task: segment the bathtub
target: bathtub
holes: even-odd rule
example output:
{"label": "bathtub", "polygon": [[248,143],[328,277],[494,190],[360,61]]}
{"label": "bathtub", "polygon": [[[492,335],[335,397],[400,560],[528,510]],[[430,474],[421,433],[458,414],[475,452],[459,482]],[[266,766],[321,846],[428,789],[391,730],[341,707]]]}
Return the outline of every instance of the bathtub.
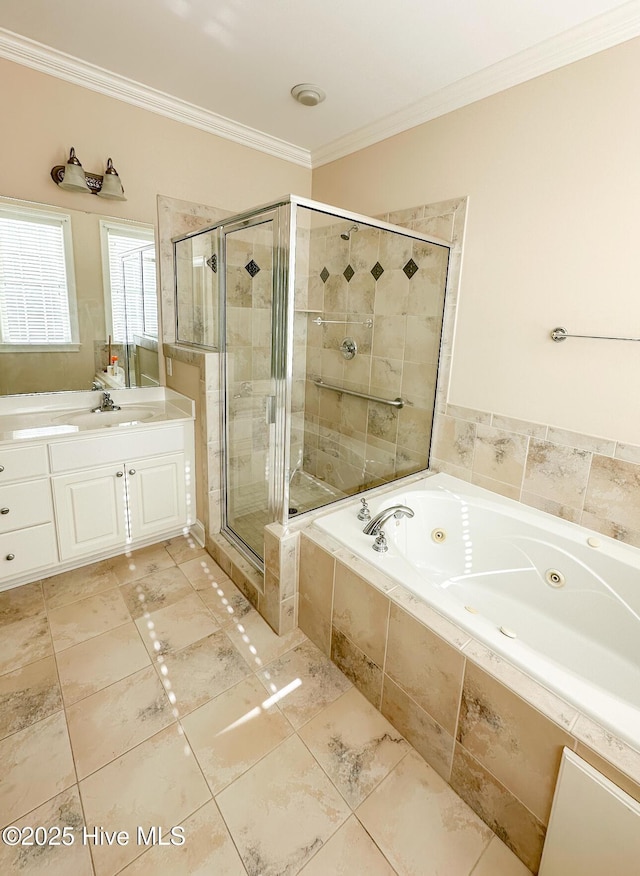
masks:
{"label": "bathtub", "polygon": [[640,550],[444,474],[436,474],[369,500],[371,515],[395,504],[407,504],[415,513],[414,518],[391,519],[384,528],[389,548],[385,554],[373,551],[373,537],[365,535],[353,504],[319,518],[313,524],[382,571],[395,584],[404,586],[468,634],[508,660],[557,695],[640,750]]}

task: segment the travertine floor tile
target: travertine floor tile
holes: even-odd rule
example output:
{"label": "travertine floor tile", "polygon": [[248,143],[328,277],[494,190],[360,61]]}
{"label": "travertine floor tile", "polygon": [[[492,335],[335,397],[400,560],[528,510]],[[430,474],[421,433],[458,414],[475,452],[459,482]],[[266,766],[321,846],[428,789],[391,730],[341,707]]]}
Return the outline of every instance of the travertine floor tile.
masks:
{"label": "travertine floor tile", "polygon": [[[178,825],[210,799],[210,793],[203,776],[183,735],[179,733],[177,724],[167,728],[91,775],[80,783],[80,791],[87,824],[100,826],[109,831],[125,831],[135,839],[138,825],[146,829],[157,824],[165,829]],[[109,876],[116,873],[140,854],[140,847],[134,840],[126,845],[98,845],[92,848],[93,861],[97,876]]]}
{"label": "travertine floor tile", "polygon": [[58,844],[37,844],[34,840],[31,845],[10,846],[0,842],[0,872],[4,874],[18,874],[26,876],[92,876],[93,870],[89,847],[83,843],[82,829],[84,824],[84,819],[77,786],[74,785],[46,802],[23,817],[12,822],[18,828],[35,828],[41,826],[48,829],[70,827],[73,841],[68,845],[68,833],[58,837],[54,832],[49,833],[49,838],[58,840]]}
{"label": "travertine floor tile", "polygon": [[274,695],[280,694],[277,704],[295,728],[300,727],[330,703],[339,697],[353,685],[340,671],[312,642],[306,641],[296,647],[277,660],[269,664],[258,674],[268,692]]}
{"label": "travertine floor tile", "polygon": [[2,767],[2,777],[0,787],[0,826],[4,826],[21,817],[75,783],[76,779],[64,712],[59,712],[10,736],[0,742],[0,763]]}
{"label": "travertine floor tile", "polygon": [[229,576],[224,571],[215,561],[211,556],[206,553],[203,556],[180,562],[181,571],[185,574],[196,590],[207,590],[212,588],[215,584],[229,580]]}
{"label": "travertine floor tile", "polygon": [[300,872],[300,876],[352,876],[359,873],[367,876],[395,876],[395,872],[355,816],[351,816]]}
{"label": "travertine floor tile", "polygon": [[498,837],[494,836],[491,840],[488,847],[483,853],[478,863],[472,872],[472,876],[531,876],[531,872]]}
{"label": "travertine floor tile", "polygon": [[256,610],[251,610],[238,623],[225,627],[225,631],[253,670],[257,670],[276,659],[306,639],[303,633],[298,629],[279,637],[273,631]]}
{"label": "travertine floor tile", "polygon": [[0,677],[0,739],[26,727],[62,709],[62,700],[54,657],[48,657]]}
{"label": "travertine floor tile", "polygon": [[198,557],[207,557],[208,555],[204,548],[199,545],[191,534],[187,533],[186,535],[176,537],[166,542],[164,546],[176,564],[180,564]]}
{"label": "travertine floor tile", "polygon": [[16,620],[1,627],[0,644],[0,674],[9,672],[53,654],[49,622],[45,613],[41,612]]}
{"label": "travertine floor tile", "polygon": [[138,671],[151,663],[150,657],[144,647],[135,624],[130,622],[58,653],[56,658],[64,700],[67,706],[104,688]]}
{"label": "travertine floor tile", "polygon": [[294,876],[349,816],[349,809],[309,752],[296,735],[287,740],[217,796],[217,802],[250,876],[269,873],[281,876]]}
{"label": "travertine floor tile", "polygon": [[124,599],[133,620],[137,620],[145,615],[164,608],[193,593],[193,589],[184,574],[175,566],[157,571],[146,577],[122,586],[120,591]]}
{"label": "travertine floor tile", "polygon": [[[29,824],[86,826],[130,833],[128,843],[16,848],[0,846],[0,872],[59,876],[165,875],[248,876],[393,876],[527,876],[527,870],[364,697],[380,702],[382,672],[373,662],[371,683],[364,684],[365,696],[298,630],[278,638],[216,563],[189,538],[179,538],[0,594],[0,826]],[[170,827],[184,826],[185,844],[143,847],[136,832],[158,826],[167,840]],[[392,682],[386,678],[385,709],[408,713],[407,728],[420,734],[419,718],[399,700]]]}
{"label": "travertine floor tile", "polygon": [[379,786],[371,794],[357,810],[356,815],[400,876],[441,876],[467,876],[492,836],[491,831],[437,774],[412,750]]}
{"label": "travertine floor tile", "polygon": [[219,625],[194,591],[192,593],[167,607],[151,613],[149,617],[141,617],[135,622],[147,650],[153,656],[164,655],[181,649],[194,642],[211,634],[219,629]]}
{"label": "travertine floor tile", "polygon": [[174,561],[162,543],[160,543],[125,554],[110,560],[111,567],[121,585],[146,577],[161,570],[174,566]]}
{"label": "travertine floor tile", "polygon": [[356,808],[389,773],[410,749],[403,738],[360,692],[352,688],[320,713],[300,730],[300,736],[352,808]]}
{"label": "travertine floor tile", "polygon": [[73,752],[79,779],[85,777],[164,728],[175,720],[163,686],[153,668],[150,666],[68,707],[67,717]]}
{"label": "travertine floor tile", "polygon": [[80,643],[131,621],[123,599],[118,589],[112,589],[105,592],[53,610],[48,614],[54,646],[56,652]]}
{"label": "travertine floor tile", "polygon": [[60,574],[43,580],[43,592],[49,611],[118,586],[118,580],[111,567],[111,561],[107,560]]}
{"label": "travertine floor tile", "polygon": [[252,610],[251,604],[231,580],[227,579],[219,583],[212,584],[208,589],[198,589],[198,594],[220,624],[224,626],[242,622],[242,618]]}
{"label": "travertine floor tile", "polygon": [[161,663],[154,664],[164,683],[168,681],[176,699],[175,703],[181,715],[185,715],[207,702],[252,673],[246,662],[221,629],[211,634],[178,651],[170,653]]}
{"label": "travertine floor tile", "polygon": [[177,876],[246,876],[246,872],[224,822],[214,801],[210,801],[183,822],[185,842],[180,846],[157,846],[147,851],[121,872],[121,876],[162,876],[170,874]]}
{"label": "travertine floor tile", "polygon": [[0,593],[0,628],[42,613],[45,607],[42,592],[41,582],[36,582],[7,590]]}
{"label": "travertine floor tile", "polygon": [[253,676],[246,679],[182,719],[182,726],[213,793],[218,793],[278,745],[293,732],[291,726],[275,705],[270,705],[268,696],[259,681]]}

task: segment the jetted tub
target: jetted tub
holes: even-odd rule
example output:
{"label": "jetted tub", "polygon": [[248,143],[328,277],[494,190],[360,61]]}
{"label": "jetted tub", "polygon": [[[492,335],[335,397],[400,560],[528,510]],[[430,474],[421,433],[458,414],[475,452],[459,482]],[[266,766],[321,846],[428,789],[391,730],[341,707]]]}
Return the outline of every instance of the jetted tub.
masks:
{"label": "jetted tub", "polygon": [[437,474],[368,501],[372,515],[395,504],[407,505],[416,513],[413,518],[390,519],[384,528],[390,550],[380,554],[372,549],[374,538],[364,534],[354,505],[319,518],[314,524],[419,597],[464,630],[636,748],[640,749],[640,550],[444,474]]}

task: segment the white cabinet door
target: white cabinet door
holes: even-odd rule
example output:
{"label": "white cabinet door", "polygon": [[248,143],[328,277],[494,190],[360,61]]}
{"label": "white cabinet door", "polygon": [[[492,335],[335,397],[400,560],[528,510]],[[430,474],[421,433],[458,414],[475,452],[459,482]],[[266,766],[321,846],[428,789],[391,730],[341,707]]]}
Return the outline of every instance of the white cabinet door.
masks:
{"label": "white cabinet door", "polygon": [[97,469],[52,477],[52,481],[61,559],[66,560],[103,551],[111,547],[125,544],[127,536],[127,517],[124,466],[111,464]]}
{"label": "white cabinet door", "polygon": [[129,499],[131,538],[137,539],[158,533],[167,532],[187,523],[187,510],[185,476],[185,453],[177,453],[169,455],[141,460],[127,464],[126,471]]}

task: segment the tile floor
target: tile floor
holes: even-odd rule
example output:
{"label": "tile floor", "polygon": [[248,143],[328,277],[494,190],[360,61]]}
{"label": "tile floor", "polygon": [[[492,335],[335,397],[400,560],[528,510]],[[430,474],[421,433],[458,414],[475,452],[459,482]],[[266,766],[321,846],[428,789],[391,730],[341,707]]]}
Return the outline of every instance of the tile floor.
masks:
{"label": "tile floor", "polygon": [[[26,842],[35,839],[25,828],[45,827],[39,834],[60,844],[11,846],[0,842],[0,872],[70,876],[125,874],[129,876],[228,876],[311,876],[400,874],[404,876],[527,876],[528,871],[299,629],[279,639],[204,551],[189,539],[177,539],[0,594],[0,827],[15,825]],[[70,826],[63,842],[51,829]],[[162,834],[164,844],[153,843],[151,828]]]}

